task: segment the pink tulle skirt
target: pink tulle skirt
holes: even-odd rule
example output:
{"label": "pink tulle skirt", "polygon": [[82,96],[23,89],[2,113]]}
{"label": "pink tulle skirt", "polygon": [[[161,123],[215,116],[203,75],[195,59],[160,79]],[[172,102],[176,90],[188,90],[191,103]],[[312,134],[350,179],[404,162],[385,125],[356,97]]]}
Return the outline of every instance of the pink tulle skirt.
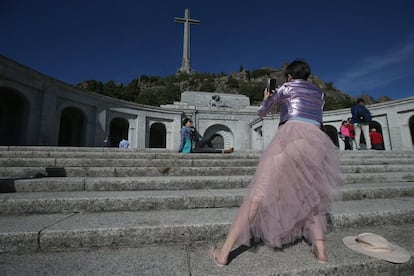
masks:
{"label": "pink tulle skirt", "polygon": [[319,217],[324,231],[326,231],[326,220],[325,215],[333,202],[339,195],[338,191],[343,182],[341,175],[338,149],[332,142],[328,136],[315,125],[299,121],[289,121],[279,128],[274,138],[262,155],[255,174],[249,186],[248,192],[231,226],[236,227],[240,233],[239,243],[249,245],[251,240],[261,241],[270,246],[279,248],[298,239],[304,238],[312,243],[312,237],[309,230],[315,222],[315,218]]}

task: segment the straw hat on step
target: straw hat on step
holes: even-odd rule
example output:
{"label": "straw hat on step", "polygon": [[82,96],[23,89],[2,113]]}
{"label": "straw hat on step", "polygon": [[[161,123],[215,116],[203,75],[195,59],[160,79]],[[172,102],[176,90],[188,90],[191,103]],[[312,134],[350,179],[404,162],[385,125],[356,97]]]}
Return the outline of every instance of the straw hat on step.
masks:
{"label": "straw hat on step", "polygon": [[385,260],[394,263],[403,263],[408,261],[411,257],[409,252],[403,248],[388,241],[383,237],[379,235],[372,233],[363,233],[356,236],[348,236],[343,238],[343,243],[349,248],[357,252],[373,257]]}

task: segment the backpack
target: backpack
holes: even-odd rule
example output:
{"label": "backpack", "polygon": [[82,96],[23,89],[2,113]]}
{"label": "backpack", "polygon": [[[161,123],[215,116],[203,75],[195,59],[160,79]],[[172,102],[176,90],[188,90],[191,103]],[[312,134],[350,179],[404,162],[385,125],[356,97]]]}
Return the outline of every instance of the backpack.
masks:
{"label": "backpack", "polygon": [[192,148],[195,148],[197,145],[201,135],[198,132],[194,127],[191,128],[190,137],[192,145]]}

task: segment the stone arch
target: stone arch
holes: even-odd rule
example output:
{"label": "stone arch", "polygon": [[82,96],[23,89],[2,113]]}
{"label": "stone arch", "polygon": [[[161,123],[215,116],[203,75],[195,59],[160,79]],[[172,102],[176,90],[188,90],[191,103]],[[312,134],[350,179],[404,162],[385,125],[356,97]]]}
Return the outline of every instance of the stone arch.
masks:
{"label": "stone arch", "polygon": [[84,146],[85,144],[86,121],[86,117],[83,112],[79,109],[75,107],[67,107],[62,110],[60,118],[59,136],[58,143],[59,146]]}
{"label": "stone arch", "polygon": [[30,113],[29,106],[28,102],[25,96],[17,91],[9,88],[0,87],[0,93],[2,98],[0,102],[0,145],[24,145],[26,142],[26,132],[28,125],[28,117]]}
{"label": "stone arch", "polygon": [[213,137],[212,142],[213,147],[217,149],[227,149],[233,147],[234,147],[234,136],[231,130],[226,126],[219,124],[215,125],[213,125],[208,128],[207,129],[204,133],[203,137]]}
{"label": "stone arch", "polygon": [[339,144],[338,131],[334,126],[330,125],[324,125],[324,129],[325,133],[329,136],[333,143],[338,147],[339,147]]}
{"label": "stone arch", "polygon": [[409,126],[411,137],[412,143],[414,146],[414,116],[411,116],[409,119]]}
{"label": "stone arch", "polygon": [[111,119],[110,128],[110,133],[109,137],[111,146],[114,147],[118,147],[121,140],[124,139],[128,140],[129,124],[128,120],[124,118],[118,117]]}
{"label": "stone arch", "polygon": [[149,146],[151,148],[166,148],[166,128],[164,124],[162,123],[156,122],[158,123],[153,123],[150,127]]}

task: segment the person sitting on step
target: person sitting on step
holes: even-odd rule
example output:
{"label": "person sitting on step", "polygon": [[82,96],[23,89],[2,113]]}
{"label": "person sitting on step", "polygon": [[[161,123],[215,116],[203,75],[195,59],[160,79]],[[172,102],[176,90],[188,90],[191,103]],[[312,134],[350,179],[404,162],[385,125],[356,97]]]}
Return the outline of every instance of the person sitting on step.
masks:
{"label": "person sitting on step", "polygon": [[212,142],[213,137],[203,138],[198,132],[194,126],[193,128],[193,121],[189,118],[185,118],[183,121],[183,126],[180,132],[181,137],[180,141],[180,145],[177,152],[188,153],[231,153],[235,150],[233,148],[227,149],[217,149],[213,147]]}

